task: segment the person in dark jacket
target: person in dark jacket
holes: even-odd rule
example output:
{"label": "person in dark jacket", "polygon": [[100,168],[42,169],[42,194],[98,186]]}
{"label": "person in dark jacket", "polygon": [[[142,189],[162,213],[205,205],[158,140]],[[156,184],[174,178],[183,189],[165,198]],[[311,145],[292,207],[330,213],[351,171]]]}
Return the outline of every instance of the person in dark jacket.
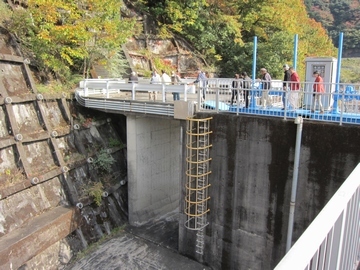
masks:
{"label": "person in dark jacket", "polygon": [[269,94],[269,92],[271,88],[271,80],[272,80],[271,76],[267,71],[265,68],[261,68],[260,71],[262,76],[261,79],[261,90],[262,88],[261,104],[263,109],[272,107],[272,103]]}
{"label": "person in dark jacket", "polygon": [[246,72],[242,72],[241,76],[242,78],[242,83],[243,93],[245,104],[245,108],[248,108],[249,102],[249,94],[251,87],[251,79],[247,74]]}
{"label": "person in dark jacket", "polygon": [[235,96],[237,101],[238,95],[238,93],[242,87],[241,83],[243,83],[240,80],[240,76],[239,74],[235,74],[234,80],[232,82],[232,88],[231,105],[233,105],[234,100]]}
{"label": "person in dark jacket", "polygon": [[130,76],[129,79],[129,83],[138,83],[138,77],[135,71],[133,71]]}
{"label": "person in dark jacket", "polygon": [[283,67],[284,72],[283,85],[283,92],[284,90],[282,97],[283,106],[283,110],[285,109],[286,105],[286,93],[289,89],[289,83],[291,80],[291,73],[287,64],[284,64]]}

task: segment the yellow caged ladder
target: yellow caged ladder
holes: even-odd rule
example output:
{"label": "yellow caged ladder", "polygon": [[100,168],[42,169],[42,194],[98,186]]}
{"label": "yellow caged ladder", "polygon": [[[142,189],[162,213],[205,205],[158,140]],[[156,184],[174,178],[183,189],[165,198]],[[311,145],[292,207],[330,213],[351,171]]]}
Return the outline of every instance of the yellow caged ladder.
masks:
{"label": "yellow caged ladder", "polygon": [[185,212],[186,216],[185,227],[191,230],[197,230],[196,248],[196,252],[203,255],[204,241],[204,228],[208,225],[207,218],[207,214],[210,210],[208,208],[208,202],[210,198],[208,194],[208,189],[210,186],[208,177],[211,172],[209,169],[209,163],[211,159],[209,155],[211,145],[210,143],[210,135],[213,131],[210,131],[210,121],[212,118],[199,119],[187,118],[187,135],[186,142],[187,154],[186,158],[187,164],[187,169],[186,173],[187,179],[186,183]]}

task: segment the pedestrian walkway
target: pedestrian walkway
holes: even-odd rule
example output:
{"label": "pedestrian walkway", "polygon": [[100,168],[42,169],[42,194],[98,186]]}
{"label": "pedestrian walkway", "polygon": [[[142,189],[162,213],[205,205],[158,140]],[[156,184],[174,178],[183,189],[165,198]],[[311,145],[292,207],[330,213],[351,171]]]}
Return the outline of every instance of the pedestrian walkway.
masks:
{"label": "pedestrian walkway", "polygon": [[[138,84],[131,84],[119,81],[108,79],[85,80],[79,85],[83,86],[76,91],[76,99],[83,106],[95,109],[117,112],[130,112],[174,116],[174,109],[173,92],[180,92],[180,101],[191,102],[196,104],[197,111],[211,111],[215,113],[223,112],[275,117],[280,117],[284,119],[302,117],[309,120],[330,122],[354,124],[360,124],[360,93],[353,89],[360,89],[360,85],[354,85],[350,87],[346,85],[340,85],[338,92],[320,93],[326,110],[320,111],[317,107],[315,111],[311,110],[313,100],[312,83],[302,82],[299,91],[291,91],[285,92],[280,88],[273,88],[268,93],[271,103],[264,108],[261,103],[262,90],[255,83],[253,89],[249,90],[249,106],[245,108],[244,91],[239,88],[237,98],[231,105],[232,83],[234,79],[219,78],[208,80],[206,87],[206,101],[200,95],[200,89],[192,84],[188,85]],[[149,100],[149,92],[154,90],[158,92],[156,100]],[[329,85],[328,89],[335,89],[335,85]],[[281,99],[285,93],[285,105]],[[291,104],[287,99],[291,99]]]}

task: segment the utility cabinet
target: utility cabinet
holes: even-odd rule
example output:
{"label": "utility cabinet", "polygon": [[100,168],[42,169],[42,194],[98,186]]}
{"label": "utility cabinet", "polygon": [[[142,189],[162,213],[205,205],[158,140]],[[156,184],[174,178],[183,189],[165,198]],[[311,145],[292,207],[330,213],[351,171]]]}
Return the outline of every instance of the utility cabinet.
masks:
{"label": "utility cabinet", "polygon": [[313,76],[313,71],[318,71],[323,79],[324,83],[325,93],[322,97],[322,103],[325,110],[330,110],[332,106],[333,102],[333,94],[335,91],[336,84],[337,64],[337,59],[332,57],[308,57],[305,59],[306,65],[306,78],[304,88],[305,86],[304,93],[305,91],[304,100],[304,104],[309,110],[313,101],[313,83],[315,79]]}

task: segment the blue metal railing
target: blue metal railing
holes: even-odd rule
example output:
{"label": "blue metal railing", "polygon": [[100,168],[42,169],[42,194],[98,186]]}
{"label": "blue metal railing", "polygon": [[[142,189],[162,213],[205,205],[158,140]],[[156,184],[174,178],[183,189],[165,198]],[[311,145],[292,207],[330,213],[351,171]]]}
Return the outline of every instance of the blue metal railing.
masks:
{"label": "blue metal railing", "polygon": [[[172,93],[180,93],[180,100],[187,101],[191,100],[197,102],[199,111],[227,112],[239,114],[247,114],[263,116],[280,117],[284,119],[300,116],[307,120],[356,124],[360,124],[360,84],[346,84],[324,83],[325,93],[318,93],[322,102],[323,108],[319,108],[318,103],[314,108],[313,82],[300,82],[298,91],[288,90],[284,92],[282,81],[272,81],[272,87],[269,91],[261,89],[261,82],[256,80],[251,82],[251,89],[232,88],[234,79],[230,78],[209,78],[202,89],[191,83],[184,83],[180,85],[150,84],[132,84],[112,79],[91,79],[82,81],[76,95],[78,101],[82,105],[91,99],[91,106],[96,109],[96,103],[102,100],[112,100],[112,103],[146,103],[149,111],[143,110],[144,113],[150,113],[156,102],[157,114],[161,114],[161,102],[164,109],[164,115],[169,115],[169,108],[173,106]],[[147,92],[158,92],[158,98],[154,101],[147,98]],[[203,90],[207,94],[204,101],[202,94]],[[338,86],[339,92],[334,92]],[[334,107],[339,109],[334,111]],[[284,107],[283,96],[285,103]]]}

